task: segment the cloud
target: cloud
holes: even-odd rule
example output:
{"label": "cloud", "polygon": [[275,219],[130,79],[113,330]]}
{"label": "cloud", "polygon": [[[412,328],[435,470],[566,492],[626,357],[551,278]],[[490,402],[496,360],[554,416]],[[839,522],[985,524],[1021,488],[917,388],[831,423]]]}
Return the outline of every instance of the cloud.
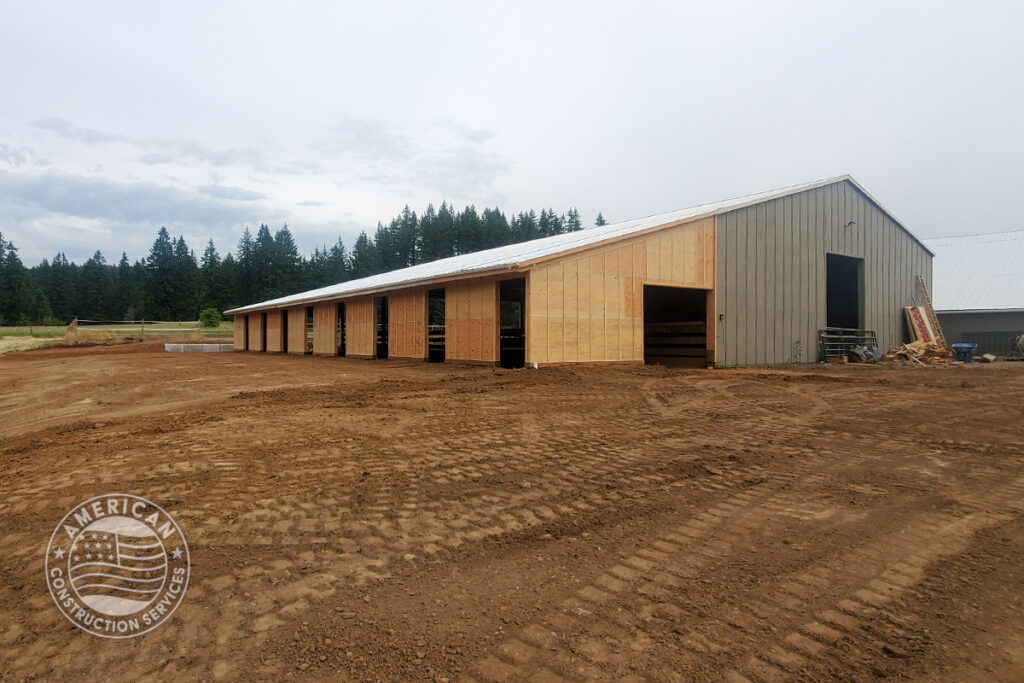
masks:
{"label": "cloud", "polygon": [[27,206],[50,212],[91,219],[101,219],[132,223],[237,224],[247,221],[280,219],[287,213],[249,204],[240,206],[234,202],[169,186],[164,186],[149,182],[124,182],[55,172],[42,174],[0,172],[0,201]]}
{"label": "cloud", "polygon": [[131,142],[131,139],[124,135],[78,126],[62,118],[56,117],[48,117],[35,121],[35,127],[50,131],[68,139],[74,140],[88,144],[94,144],[104,142]]}
{"label": "cloud", "polygon": [[305,200],[303,201],[297,202],[297,206],[303,206],[318,207],[325,206],[327,205],[323,202],[311,200]]}
{"label": "cloud", "polygon": [[213,198],[220,199],[242,201],[253,201],[267,198],[264,194],[239,187],[216,185],[207,185],[196,188],[198,192]]}
{"label": "cloud", "polygon": [[0,162],[3,162],[14,168],[30,164],[36,166],[45,166],[51,163],[47,160],[40,156],[33,150],[27,147],[15,147],[11,145],[0,143]]}

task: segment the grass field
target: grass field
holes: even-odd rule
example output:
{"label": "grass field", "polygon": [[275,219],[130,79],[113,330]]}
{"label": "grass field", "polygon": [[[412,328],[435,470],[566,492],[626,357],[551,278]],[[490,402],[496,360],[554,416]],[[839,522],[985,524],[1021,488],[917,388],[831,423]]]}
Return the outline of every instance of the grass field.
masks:
{"label": "grass field", "polygon": [[69,342],[104,341],[122,338],[153,339],[164,337],[195,339],[219,336],[231,336],[233,332],[232,321],[224,321],[216,328],[200,328],[197,321],[174,321],[142,324],[115,324],[79,325],[77,333],[66,334],[66,326],[14,326],[0,327],[0,355],[12,352],[32,349]]}

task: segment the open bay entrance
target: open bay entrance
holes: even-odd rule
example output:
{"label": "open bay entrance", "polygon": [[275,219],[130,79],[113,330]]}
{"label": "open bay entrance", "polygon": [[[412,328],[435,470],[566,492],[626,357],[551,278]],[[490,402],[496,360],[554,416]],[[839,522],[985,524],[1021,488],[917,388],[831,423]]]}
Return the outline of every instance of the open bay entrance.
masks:
{"label": "open bay entrance", "polygon": [[644,363],[703,368],[708,365],[707,337],[707,304],[710,291],[702,289],[643,285]]}
{"label": "open bay entrance", "polygon": [[376,297],[374,301],[376,336],[376,358],[381,359],[388,359],[388,319],[389,315],[388,304],[388,296]]}
{"label": "open bay entrance", "polygon": [[525,332],[526,316],[526,278],[499,281],[499,359],[501,367],[510,368],[520,368],[525,366],[525,356],[526,336]]}
{"label": "open bay entrance", "polygon": [[435,289],[427,292],[427,335],[428,361],[432,363],[443,363],[445,359],[445,289]]}

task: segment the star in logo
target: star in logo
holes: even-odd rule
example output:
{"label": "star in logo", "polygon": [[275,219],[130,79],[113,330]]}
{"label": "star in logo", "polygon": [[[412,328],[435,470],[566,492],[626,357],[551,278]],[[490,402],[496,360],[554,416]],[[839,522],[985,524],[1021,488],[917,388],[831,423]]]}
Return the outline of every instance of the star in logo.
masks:
{"label": "star in logo", "polygon": [[172,552],[172,555],[174,559],[180,559],[183,555],[183,551],[179,548],[175,548]]}
{"label": "star in logo", "polygon": [[59,547],[54,550],[54,556],[58,559],[63,559],[65,553],[62,548]]}

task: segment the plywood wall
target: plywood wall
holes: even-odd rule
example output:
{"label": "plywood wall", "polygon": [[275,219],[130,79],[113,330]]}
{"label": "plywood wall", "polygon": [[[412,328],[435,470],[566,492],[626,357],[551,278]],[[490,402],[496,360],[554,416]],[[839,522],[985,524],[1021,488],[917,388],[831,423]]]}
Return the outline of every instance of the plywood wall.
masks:
{"label": "plywood wall", "polygon": [[648,284],[713,289],[715,280],[715,223],[712,217],[646,235],[642,235],[605,247],[595,247],[529,270],[527,290],[527,363],[546,363],[643,360],[643,284]]}
{"label": "plywood wall", "polygon": [[266,343],[266,351],[271,352],[283,352],[283,324],[282,315],[280,310],[267,311],[267,323],[266,332],[267,336]]}
{"label": "plywood wall", "polygon": [[375,338],[374,301],[372,295],[346,300],[346,355],[358,357],[373,357],[375,353]]}
{"label": "plywood wall", "polygon": [[418,288],[395,292],[389,296],[389,356],[422,359],[426,358],[426,291]]}
{"label": "plywood wall", "polygon": [[262,331],[262,316],[260,312],[255,312],[248,315],[249,341],[248,350],[255,351],[264,351]]}
{"label": "plywood wall", "polygon": [[337,355],[338,348],[337,329],[337,302],[322,302],[314,304],[314,316],[313,349],[314,355],[327,355],[332,356]]}
{"label": "plywood wall", "polygon": [[233,334],[234,350],[246,350],[245,328],[247,323],[245,315],[235,315],[233,318]]}
{"label": "plywood wall", "polygon": [[497,287],[495,278],[472,278],[453,281],[446,285],[446,302],[445,306],[446,320],[446,360],[458,361],[497,362]]}
{"label": "plywood wall", "polygon": [[302,306],[288,309],[287,324],[288,328],[287,332],[288,336],[288,353],[301,355],[306,352],[307,325],[306,314],[306,307]]}
{"label": "plywood wall", "polygon": [[856,187],[846,180],[723,214],[718,219],[718,248],[721,258],[718,274],[717,310],[724,318],[716,323],[718,339],[717,362],[721,364],[768,364],[792,361],[815,362],[818,358],[817,330],[827,325],[826,256],[831,253],[864,259],[864,328],[876,331],[882,350],[903,343],[903,306],[912,304],[916,297],[916,274],[931,282],[932,258],[927,250]]}

